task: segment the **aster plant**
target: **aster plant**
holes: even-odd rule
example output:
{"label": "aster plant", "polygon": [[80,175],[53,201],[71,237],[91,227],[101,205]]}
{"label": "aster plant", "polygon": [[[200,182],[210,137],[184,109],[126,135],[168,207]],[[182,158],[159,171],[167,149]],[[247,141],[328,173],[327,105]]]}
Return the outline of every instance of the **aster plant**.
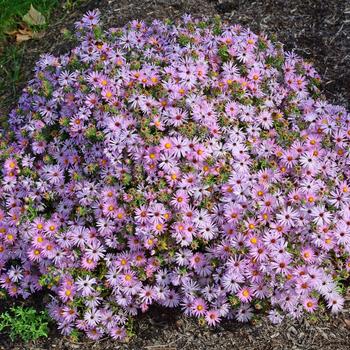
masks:
{"label": "aster plant", "polygon": [[100,29],[98,11],[91,11],[75,24],[80,44],[68,54],[57,57],[45,53],[37,63],[34,77],[24,90],[17,107],[9,116],[9,131],[3,131],[0,156],[2,167],[0,198],[0,285],[10,296],[26,298],[39,291],[50,294],[49,312],[63,334],[82,329],[92,340],[107,335],[120,340],[126,338],[129,320],[152,305],[176,308],[213,326],[225,319],[248,321],[258,313],[267,314],[272,322],[278,323],[286,316],[297,318],[321,308],[337,313],[343,306],[342,281],[349,276],[350,262],[349,113],[342,107],[328,103],[319,91],[320,78],[313,66],[275,42],[240,26],[222,23],[217,19],[197,20],[186,14],[177,24],[155,20],[149,25],[135,19],[122,28]]}

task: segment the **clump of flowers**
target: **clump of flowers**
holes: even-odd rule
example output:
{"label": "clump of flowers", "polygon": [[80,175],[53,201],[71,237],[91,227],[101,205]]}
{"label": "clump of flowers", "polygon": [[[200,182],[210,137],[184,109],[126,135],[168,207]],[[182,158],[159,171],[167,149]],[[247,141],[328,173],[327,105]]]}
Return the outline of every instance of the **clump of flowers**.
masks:
{"label": "clump of flowers", "polygon": [[68,54],[57,57],[47,54],[38,61],[35,74],[9,118],[10,133],[4,134],[1,147],[0,284],[11,296],[25,298],[40,290],[48,291],[52,299],[47,308],[64,335],[80,329],[94,340],[106,334],[116,339],[126,338],[129,320],[139,312],[144,312],[153,304],[182,309],[184,313],[214,326],[224,319],[249,320],[264,311],[273,322],[279,322],[287,315],[294,318],[326,308],[335,313],[342,309],[341,281],[350,275],[350,203],[349,166],[350,116],[344,108],[328,103],[319,92],[320,78],[313,67],[293,53],[284,51],[283,46],[238,25],[223,24],[217,19],[199,21],[187,15],[177,24],[155,20],[149,25],[135,20],[122,27],[103,31],[99,25],[99,11],[86,14],[76,25],[80,44]]}

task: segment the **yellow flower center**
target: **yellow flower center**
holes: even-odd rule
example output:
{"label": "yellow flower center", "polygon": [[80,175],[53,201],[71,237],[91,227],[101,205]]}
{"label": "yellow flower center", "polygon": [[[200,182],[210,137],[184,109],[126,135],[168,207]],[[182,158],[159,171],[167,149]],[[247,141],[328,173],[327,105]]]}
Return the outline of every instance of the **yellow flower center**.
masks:
{"label": "yellow flower center", "polygon": [[256,244],[257,242],[257,238],[256,237],[252,237],[250,240],[250,241],[252,244]]}
{"label": "yellow flower center", "polygon": [[308,202],[312,203],[313,201],[314,203],[314,197],[310,196],[308,198]]}
{"label": "yellow flower center", "polygon": [[244,289],[242,293],[242,294],[244,297],[248,297],[250,294],[248,290],[246,289]]}

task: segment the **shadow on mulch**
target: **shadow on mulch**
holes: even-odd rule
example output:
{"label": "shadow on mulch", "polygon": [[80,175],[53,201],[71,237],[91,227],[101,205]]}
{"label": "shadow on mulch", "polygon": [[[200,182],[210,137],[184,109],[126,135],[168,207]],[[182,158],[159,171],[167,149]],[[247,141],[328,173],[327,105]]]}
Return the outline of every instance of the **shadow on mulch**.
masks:
{"label": "shadow on mulch", "polygon": [[[74,41],[66,39],[63,33],[66,28],[74,32],[74,22],[80,19],[85,12],[98,7],[102,13],[102,20],[105,28],[121,26],[133,19],[150,20],[168,18],[176,19],[185,13],[190,13],[194,16],[212,16],[218,14],[225,20],[247,26],[256,32],[264,32],[269,35],[273,34],[284,44],[287,50],[294,50],[303,57],[313,62],[323,79],[323,89],[327,98],[333,102],[350,107],[350,3],[345,0],[251,0],[95,0],[84,2],[72,12],[68,13],[57,11],[44,37],[38,41],[31,41],[23,44],[22,79],[15,94],[10,92],[0,97],[0,113],[5,115],[15,106],[16,100],[26,81],[30,79],[34,65],[41,53],[50,52],[57,55],[66,52],[74,46]],[[32,344],[12,343],[4,336],[0,337],[0,350],[46,350],[50,349],[67,350],[79,349],[84,350],[123,349],[144,350],[207,350],[236,349],[255,350],[301,349],[318,350],[342,350],[350,349],[350,329],[343,320],[350,319],[349,301],[343,315],[338,317],[321,318],[315,324],[307,320],[297,321],[284,321],[281,325],[273,326],[266,320],[254,325],[229,322],[214,330],[199,326],[195,320],[186,318],[179,313],[156,308],[144,315],[141,315],[135,323],[136,336],[127,344],[120,344],[107,339],[96,342],[86,340],[81,343],[72,342],[53,331],[48,338]]]}

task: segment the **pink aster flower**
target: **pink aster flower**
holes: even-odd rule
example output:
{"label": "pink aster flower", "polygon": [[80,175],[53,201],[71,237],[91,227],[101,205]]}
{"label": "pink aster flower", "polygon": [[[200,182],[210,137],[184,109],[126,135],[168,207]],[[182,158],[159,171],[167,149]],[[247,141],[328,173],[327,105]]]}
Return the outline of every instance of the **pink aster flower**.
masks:
{"label": "pink aster flower", "polygon": [[247,322],[251,319],[253,315],[253,311],[249,304],[242,304],[237,310],[235,315],[236,319],[240,322]]}
{"label": "pink aster flower", "polygon": [[145,287],[140,293],[140,297],[142,301],[148,305],[152,303],[155,297],[154,289],[151,287]]}
{"label": "pink aster flower", "polygon": [[92,278],[87,275],[85,278],[79,277],[78,278],[75,283],[76,288],[78,292],[81,292],[81,295],[84,296],[89,296],[93,294],[94,290],[94,289],[93,285],[96,284],[96,279],[94,278]]}
{"label": "pink aster flower", "polygon": [[315,254],[314,250],[310,247],[305,247],[305,248],[301,250],[301,256],[306,262],[311,263],[315,261]]}
{"label": "pink aster flower", "polygon": [[165,294],[165,296],[164,301],[163,299],[161,303],[165,306],[168,307],[176,307],[178,306],[180,302],[180,298],[179,294],[174,291],[175,290],[169,289]]}
{"label": "pink aster flower", "polygon": [[337,313],[343,308],[344,302],[344,298],[337,293],[336,292],[330,293],[332,294],[327,295],[327,307],[330,308],[332,313]]}
{"label": "pink aster flower", "polygon": [[200,298],[196,298],[193,302],[191,307],[191,311],[194,316],[199,317],[204,316],[207,312],[207,306],[204,300]]}
{"label": "pink aster flower", "polygon": [[236,294],[239,299],[244,303],[247,303],[251,301],[252,297],[252,290],[248,287],[242,287]]}
{"label": "pink aster flower", "polygon": [[281,225],[287,226],[289,227],[294,225],[298,216],[298,213],[290,207],[287,207],[283,209],[282,210],[280,213],[276,214],[276,217],[278,221]]}
{"label": "pink aster flower", "polygon": [[110,329],[109,333],[114,340],[122,340],[126,338],[127,334],[126,335],[126,330],[123,328],[121,327],[115,326]]}
{"label": "pink aster flower", "polygon": [[311,214],[313,218],[313,222],[317,225],[329,225],[332,219],[332,214],[328,211],[326,210],[324,205],[320,205],[318,206],[313,208]]}
{"label": "pink aster flower", "polygon": [[314,312],[317,309],[318,303],[317,299],[309,297],[304,299],[303,305],[306,311],[310,312]]}
{"label": "pink aster flower", "polygon": [[97,260],[95,260],[91,258],[86,255],[84,255],[81,260],[81,265],[84,269],[89,270],[94,270],[96,268],[97,264]]}
{"label": "pink aster flower", "polygon": [[209,326],[216,326],[220,321],[221,320],[219,312],[216,310],[209,310],[206,312],[205,319]]}
{"label": "pink aster flower", "polygon": [[99,310],[93,309],[89,309],[91,310],[87,310],[84,314],[84,319],[87,323],[88,326],[93,327],[97,325],[98,325],[101,320],[102,316],[101,315],[101,311]]}
{"label": "pink aster flower", "polygon": [[62,288],[60,288],[58,294],[61,299],[63,302],[72,301],[75,294],[75,288],[72,286],[66,285],[68,286],[62,286]]}
{"label": "pink aster flower", "polygon": [[84,256],[94,261],[97,261],[104,257],[105,249],[98,240],[93,240],[88,246],[85,250],[85,254]]}
{"label": "pink aster flower", "polygon": [[187,207],[189,198],[188,197],[188,193],[187,195],[186,191],[180,190],[175,193],[174,197],[170,203],[173,206],[177,209],[181,209],[185,207]]}
{"label": "pink aster flower", "polygon": [[64,178],[63,177],[63,172],[61,168],[57,165],[46,165],[48,166],[44,166],[42,170],[43,171],[43,175],[46,180],[55,185],[58,185],[63,182]]}

